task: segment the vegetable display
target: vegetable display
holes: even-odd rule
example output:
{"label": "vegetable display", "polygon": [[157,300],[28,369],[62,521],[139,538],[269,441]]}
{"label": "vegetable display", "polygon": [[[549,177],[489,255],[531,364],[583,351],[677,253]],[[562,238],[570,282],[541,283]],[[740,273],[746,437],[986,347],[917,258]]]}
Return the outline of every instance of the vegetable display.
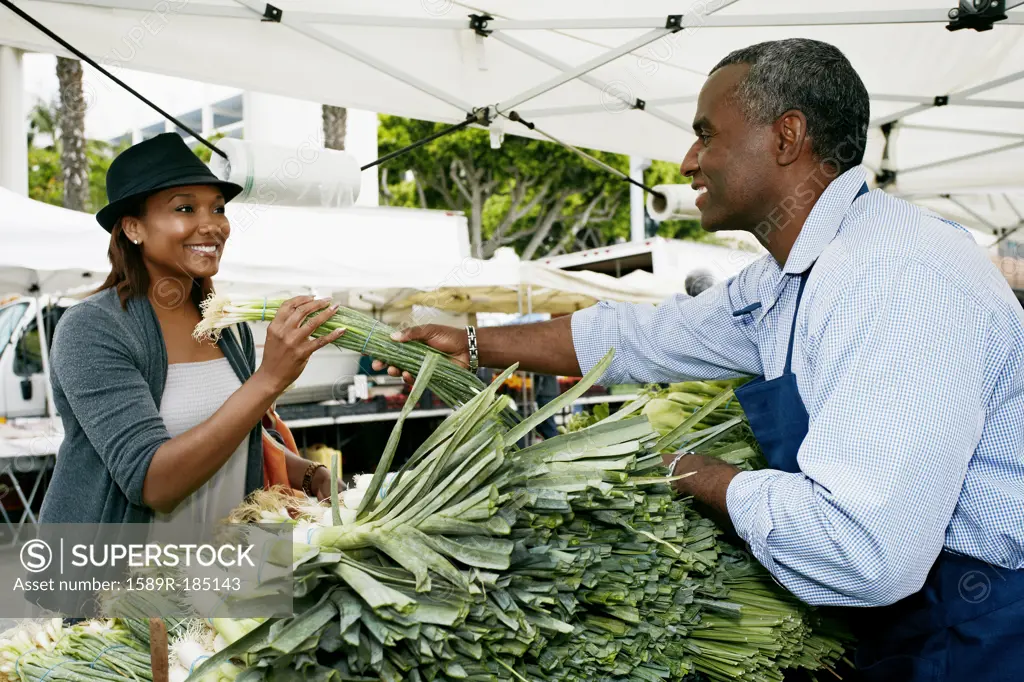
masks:
{"label": "vegetable display", "polygon": [[[386,682],[507,681],[717,680],[783,681],[786,670],[831,671],[843,657],[847,638],[840,627],[788,594],[746,553],[724,541],[717,527],[671,490],[660,453],[682,447],[718,456],[744,467],[757,466],[759,455],[727,385],[690,382],[665,391],[651,389],[613,414],[574,418],[564,434],[523,449],[514,447],[524,434],[580,396],[605,372],[611,353],[567,393],[513,427],[502,419],[510,399],[496,392],[515,366],[469,398],[399,467],[391,467],[406,415],[446,361],[436,354],[424,355],[408,405],[399,418],[372,477],[357,477],[356,487],[332,498],[330,507],[271,491],[259,492],[235,511],[231,520],[293,523],[295,616],[286,619],[235,621],[214,619],[184,628],[205,653],[174,643],[176,670],[187,669],[194,680],[304,680]],[[40,681],[36,668],[7,678]]]}

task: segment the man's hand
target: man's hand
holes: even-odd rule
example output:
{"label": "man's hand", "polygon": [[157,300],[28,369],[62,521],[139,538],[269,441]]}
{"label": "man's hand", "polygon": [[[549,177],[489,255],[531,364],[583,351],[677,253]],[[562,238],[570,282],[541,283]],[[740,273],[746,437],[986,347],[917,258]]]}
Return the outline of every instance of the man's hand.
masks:
{"label": "man's hand", "polygon": [[[670,472],[671,476],[686,476],[672,483],[673,490],[682,495],[691,496],[707,507],[716,522],[725,529],[732,533],[732,525],[726,502],[728,485],[740,471],[737,467],[714,458],[695,454],[688,454],[679,459],[674,471]],[[663,453],[663,464],[670,466],[678,453]]]}
{"label": "man's hand", "polygon": [[[477,327],[477,341],[480,367],[502,369],[518,363],[518,371],[565,376],[582,376],[572,337],[571,315],[548,321],[502,327]],[[469,339],[465,328],[431,324],[426,324],[395,332],[391,339],[400,342],[419,341],[447,355],[457,364],[468,369],[469,361]],[[408,383],[412,383],[412,376],[376,358],[372,365],[375,371],[386,369],[391,376],[402,376]]]}
{"label": "man's hand", "polygon": [[[452,360],[463,367],[468,368],[469,360],[468,335],[466,329],[434,324],[428,324],[408,328],[394,333],[391,338],[395,341],[401,342],[418,341],[449,355]],[[372,367],[376,372],[386,368],[388,374],[395,377],[402,376],[407,383],[413,383],[413,376],[408,372],[401,372],[398,367],[390,366],[379,360],[373,360]]]}

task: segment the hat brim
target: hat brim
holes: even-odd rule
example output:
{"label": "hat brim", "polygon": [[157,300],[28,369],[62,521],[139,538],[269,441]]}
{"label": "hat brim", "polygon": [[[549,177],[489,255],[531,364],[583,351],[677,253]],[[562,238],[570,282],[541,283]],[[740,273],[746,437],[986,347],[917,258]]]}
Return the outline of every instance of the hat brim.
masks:
{"label": "hat brim", "polygon": [[144,191],[124,197],[105,206],[97,212],[96,218],[99,223],[107,232],[111,232],[113,227],[129,208],[143,198],[160,191],[176,187],[199,185],[215,186],[221,189],[226,202],[230,201],[244,190],[241,186],[231,182],[219,180],[215,176],[207,175],[198,175],[189,177],[178,178],[156,186],[151,187]]}

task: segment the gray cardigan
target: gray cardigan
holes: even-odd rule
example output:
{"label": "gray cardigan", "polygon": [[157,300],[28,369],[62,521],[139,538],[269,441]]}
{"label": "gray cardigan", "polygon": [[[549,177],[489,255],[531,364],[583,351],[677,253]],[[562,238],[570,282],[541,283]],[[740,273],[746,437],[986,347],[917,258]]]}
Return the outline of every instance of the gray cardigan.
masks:
{"label": "gray cardigan", "polygon": [[[154,512],[142,503],[143,484],[151,460],[158,448],[171,438],[158,411],[167,374],[167,354],[161,328],[148,298],[131,298],[125,311],[114,288],[94,294],[65,311],[55,330],[50,359],[54,400],[66,433],[57,455],[54,473],[42,504],[40,521],[46,523],[149,523]],[[242,383],[247,380],[255,369],[255,348],[250,328],[240,324],[238,334],[223,334],[218,344]],[[261,430],[258,423],[249,437],[249,455],[245,485],[246,495],[263,486],[263,464]]]}

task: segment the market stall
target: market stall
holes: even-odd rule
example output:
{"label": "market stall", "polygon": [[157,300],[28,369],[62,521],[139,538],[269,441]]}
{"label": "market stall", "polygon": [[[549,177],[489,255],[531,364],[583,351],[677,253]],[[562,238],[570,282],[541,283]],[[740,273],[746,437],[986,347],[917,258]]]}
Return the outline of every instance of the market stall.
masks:
{"label": "market stall", "polygon": [[[956,320],[948,325],[908,325],[894,297],[838,296],[844,313],[827,323],[841,341],[881,327],[884,335],[849,349],[868,368],[845,372],[843,356],[813,370],[843,379],[811,426],[793,367],[810,371],[808,342],[797,343],[800,302],[814,253],[808,257],[794,299],[767,276],[746,284],[741,308],[710,297],[691,302],[691,312],[712,301],[714,314],[670,326],[648,358],[630,347],[615,320],[590,330],[599,345],[582,380],[533,415],[518,414],[501,388],[517,367],[508,367],[490,386],[428,346],[395,343],[373,318],[340,311],[317,332],[348,331],[339,346],[366,352],[417,378],[371,479],[341,495],[330,471],[331,507],[266,490],[231,513],[233,522],[276,521],[291,542],[275,564],[295,572],[284,581],[298,613],[241,620],[218,598],[175,639],[171,665],[182,676],[401,679],[683,679],[695,673],[713,680],[781,680],[793,668],[837,676],[851,644],[848,630],[808,604],[881,607],[912,594],[937,573],[946,589],[937,606],[984,625],[961,643],[951,641],[945,611],[923,606],[938,635],[1008,670],[1009,652],[981,648],[989,633],[1009,640],[1020,627],[998,611],[1021,598],[984,589],[983,606],[964,596],[964,578],[953,570],[1009,564],[1007,584],[1024,586],[1006,555],[1019,547],[1013,441],[977,444],[977,396],[997,371],[1016,381],[1015,370],[995,365],[995,343],[1021,339],[1001,281],[993,304],[961,290],[942,299],[921,283],[909,286],[912,308]],[[1021,132],[1009,113],[1021,107],[1022,14],[1016,1],[994,31],[935,33],[964,26],[938,3],[834,3],[842,11],[783,14],[793,3],[720,2],[689,13],[638,19],[629,3],[489,4],[493,14],[451,18],[452,4],[435,14],[422,3],[395,3],[384,17],[376,3],[281,7],[240,0],[187,5],[140,54],[141,66],[198,75],[199,60],[224,62],[224,82],[272,82],[291,94],[491,128],[495,145],[510,125],[528,122],[528,134],[647,156],[687,147],[694,94],[713,60],[733,47],[798,33],[833,42],[850,55],[872,94],[874,112],[867,160],[873,183],[906,196],[1024,187]],[[117,623],[94,621],[64,636],[59,624],[5,642],[2,656],[37,679],[61,667],[138,671],[167,659],[147,656],[138,603],[117,601]],[[780,365],[783,381],[688,382],[632,395],[621,411],[597,411],[567,425],[569,432],[520,449],[522,438],[604,378],[617,357],[640,368],[621,377],[691,376],[690,358],[729,377]],[[26,3],[97,54],[141,17],[135,0]],[[513,288],[522,313],[522,280],[582,296],[630,288],[598,277],[527,272],[511,262],[496,286],[473,281],[478,295],[452,305],[510,307]],[[396,467],[402,431],[429,386],[455,410]],[[268,302],[257,298],[206,311],[203,333],[266,317]],[[975,544],[974,555],[944,552],[950,512]],[[983,256],[950,263],[977,285],[997,283]],[[766,341],[740,327],[792,310],[789,345],[771,318]],[[917,643],[897,642],[897,651],[936,665],[955,658]],[[552,327],[504,340],[544,356]],[[678,332],[692,357],[660,367],[656,352],[677,343]],[[918,620],[913,612],[874,622],[878,639]],[[992,409],[984,419],[996,434],[1013,433],[1011,410]],[[585,362],[560,329],[561,373]],[[956,485],[989,516],[984,525],[952,500]],[[823,222],[838,226],[851,204],[822,201]],[[309,63],[344,75],[339,81],[297,77]],[[731,523],[747,544],[735,543],[711,519],[735,511]],[[436,269],[427,265],[401,281],[424,291]],[[869,193],[846,176],[829,189],[848,198]],[[711,334],[749,354],[735,359],[702,341]],[[642,51],[669,37],[685,41],[653,60]],[[747,481],[739,508],[726,499],[731,480]],[[942,353],[986,362],[970,375]],[[1008,142],[995,142],[972,126],[984,118]],[[1013,384],[991,400],[1008,406],[1021,395]],[[815,273],[819,281],[842,265],[824,258]],[[775,243],[772,254],[781,265],[792,245]],[[637,319],[633,330],[654,337],[651,320]],[[889,202],[886,226],[907,207]],[[965,474],[968,455],[989,466]],[[279,59],[260,47],[279,38]],[[998,312],[1005,325],[980,328]],[[1015,227],[992,226],[998,239]],[[929,224],[908,219],[907,232]],[[531,283],[524,312],[533,312]]]}
{"label": "market stall", "polygon": [[[601,300],[641,303],[654,305],[675,294],[685,292],[685,278],[694,268],[715,266],[707,260],[696,258],[686,267],[664,271],[660,276],[640,269],[620,277],[593,271],[564,269],[536,261],[521,261],[512,249],[502,248],[493,258],[486,261],[466,260],[437,286],[359,294],[360,299],[379,301],[382,309],[406,310],[419,306],[457,313],[568,313],[593,305]],[[728,269],[721,272],[724,278],[734,275],[746,264],[756,259],[761,254],[737,251]],[[694,244],[696,250],[702,245]],[[680,242],[686,248],[690,245]]]}

